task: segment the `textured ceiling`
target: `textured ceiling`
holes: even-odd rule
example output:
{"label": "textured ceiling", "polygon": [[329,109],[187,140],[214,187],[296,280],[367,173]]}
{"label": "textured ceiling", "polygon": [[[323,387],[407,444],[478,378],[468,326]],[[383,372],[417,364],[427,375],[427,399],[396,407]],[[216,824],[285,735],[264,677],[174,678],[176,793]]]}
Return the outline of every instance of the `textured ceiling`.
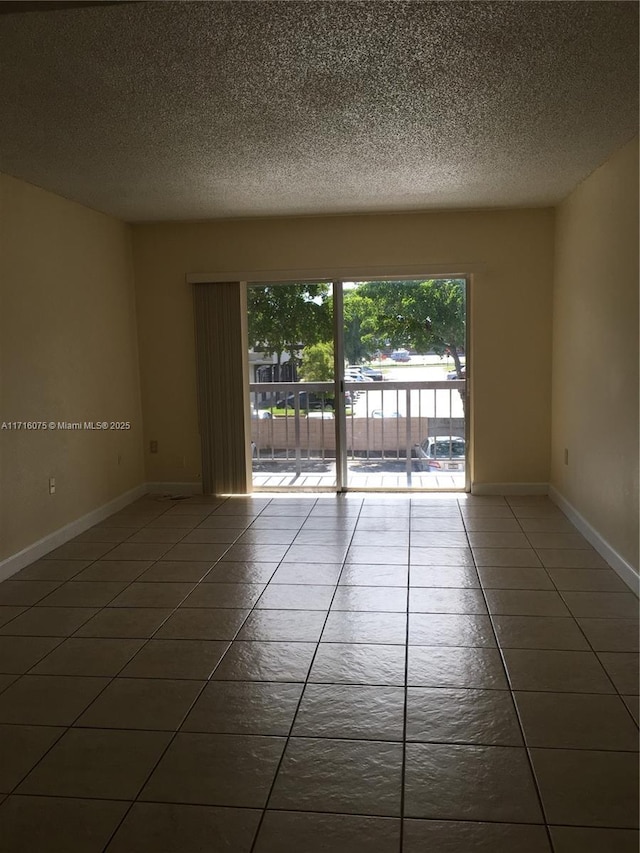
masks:
{"label": "textured ceiling", "polygon": [[129,221],[474,207],[534,206],[554,204],[638,131],[638,4],[634,2],[343,2],[145,2],[0,14],[0,167],[3,171]]}

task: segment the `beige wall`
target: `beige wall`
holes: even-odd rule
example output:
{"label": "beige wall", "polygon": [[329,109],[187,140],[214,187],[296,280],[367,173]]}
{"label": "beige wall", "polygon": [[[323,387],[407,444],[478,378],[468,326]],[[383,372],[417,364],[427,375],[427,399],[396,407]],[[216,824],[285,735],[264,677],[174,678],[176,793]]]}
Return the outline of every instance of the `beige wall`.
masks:
{"label": "beige wall", "polygon": [[[472,368],[474,403],[473,439],[476,456],[472,474],[475,483],[547,483],[549,474],[552,280],[554,214],[551,209],[503,211],[301,218],[142,225],[133,227],[147,474],[148,481],[195,481],[200,471],[197,421],[192,294],[184,279],[187,273],[284,270],[349,270],[354,274],[375,267],[396,268],[411,265],[445,274],[472,271]],[[147,453],[149,439],[160,442],[157,456]]]}
{"label": "beige wall", "polygon": [[[628,563],[638,568],[638,382],[638,139],[634,140],[584,181],[560,206],[557,213],[553,345],[553,373],[552,484]],[[564,448],[569,448],[569,466],[564,465]]]}
{"label": "beige wall", "polygon": [[[2,373],[0,377],[0,421],[113,421],[132,421],[131,431],[0,431],[1,494],[0,499],[0,559],[16,552],[143,482],[144,477],[141,438],[142,431],[131,254],[131,229],[118,221],[7,176],[0,176],[0,215],[3,221],[0,257],[0,337]],[[56,477],[57,494],[49,495],[48,478]]]}

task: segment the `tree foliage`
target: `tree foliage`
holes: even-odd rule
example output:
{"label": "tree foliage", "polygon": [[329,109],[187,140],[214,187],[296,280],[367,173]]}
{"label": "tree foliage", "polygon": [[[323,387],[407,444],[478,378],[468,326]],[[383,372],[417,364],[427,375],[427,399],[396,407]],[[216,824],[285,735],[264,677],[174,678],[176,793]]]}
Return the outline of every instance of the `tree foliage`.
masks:
{"label": "tree foliage", "polygon": [[332,381],[334,377],[334,351],[332,342],[324,342],[305,347],[302,352],[300,374],[302,381],[313,382],[323,382]]}
{"label": "tree foliage", "polygon": [[358,288],[358,295],[369,300],[373,306],[373,313],[364,323],[380,344],[396,347],[408,347],[421,352],[432,350],[439,354],[450,353],[460,377],[461,366],[459,356],[465,346],[465,285],[463,280],[448,279],[444,280],[366,282]]}
{"label": "tree foliage", "polygon": [[[377,351],[387,347],[406,347],[422,352],[431,351],[452,356],[459,377],[461,373],[460,355],[465,345],[465,283],[458,279],[431,279],[427,280],[363,282],[344,293],[345,355],[350,363],[358,363],[371,358]],[[275,354],[280,365],[283,352],[288,352],[294,361],[300,349],[306,348],[304,372],[305,379],[319,381],[328,374],[329,350],[313,348],[332,341],[332,305],[328,284],[295,284],[249,288],[249,337],[252,348]]]}
{"label": "tree foliage", "polygon": [[248,292],[248,312],[249,346],[255,350],[275,355],[279,366],[284,353],[289,353],[291,360],[296,361],[298,351],[305,346],[329,340],[332,334],[331,312],[327,300],[329,288],[326,284],[296,283],[292,284],[249,287]]}
{"label": "tree foliage", "polygon": [[357,364],[371,358],[380,347],[379,336],[376,332],[374,319],[376,314],[374,298],[362,295],[360,288],[344,292],[344,355],[350,364]]}

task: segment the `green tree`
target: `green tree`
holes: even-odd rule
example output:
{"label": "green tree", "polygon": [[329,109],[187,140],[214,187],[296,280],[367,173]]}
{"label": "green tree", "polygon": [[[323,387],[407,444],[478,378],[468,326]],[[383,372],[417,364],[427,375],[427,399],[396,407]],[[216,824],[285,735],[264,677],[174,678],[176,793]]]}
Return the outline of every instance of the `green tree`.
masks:
{"label": "green tree", "polygon": [[380,347],[381,342],[375,326],[376,311],[375,302],[372,298],[363,295],[360,288],[346,291],[344,295],[344,352],[349,364],[357,364],[370,358]]}
{"label": "green tree", "polygon": [[330,288],[325,284],[296,283],[292,284],[249,287],[248,292],[248,312],[249,346],[255,350],[276,355],[279,375],[283,354],[288,353],[293,364],[298,361],[297,352],[305,346],[328,340],[331,336],[331,314],[327,299]]}
{"label": "green tree", "polygon": [[376,335],[393,347],[407,346],[422,352],[432,350],[441,355],[451,353],[457,373],[461,377],[460,354],[464,351],[465,339],[465,284],[463,280],[449,279],[418,281],[388,281],[363,283],[358,289],[358,294],[372,302],[374,314],[365,322],[365,326],[373,324]]}
{"label": "green tree", "polygon": [[333,380],[334,376],[334,351],[332,342],[324,342],[305,347],[302,352],[300,372],[302,381],[313,382],[325,382]]}

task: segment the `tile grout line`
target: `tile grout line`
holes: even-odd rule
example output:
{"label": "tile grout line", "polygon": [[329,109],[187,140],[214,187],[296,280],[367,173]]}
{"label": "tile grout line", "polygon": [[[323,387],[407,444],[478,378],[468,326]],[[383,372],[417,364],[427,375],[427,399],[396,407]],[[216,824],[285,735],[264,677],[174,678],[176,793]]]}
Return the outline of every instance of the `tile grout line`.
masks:
{"label": "tile grout line", "polygon": [[[206,802],[171,803],[165,800],[150,800],[144,800],[142,804],[151,804],[163,806],[173,805],[198,808],[219,808],[243,811],[259,811],[260,809],[254,806],[237,805],[231,806],[216,806]],[[322,816],[331,815],[349,817],[374,818],[390,821],[398,819],[386,814],[382,814],[366,812],[330,812],[309,808],[304,812]],[[637,828],[626,826],[617,826],[611,825],[603,826],[588,824],[552,823],[549,827],[562,827],[604,831],[620,830],[637,833]],[[508,822],[488,819],[484,819],[480,822],[502,827],[509,826],[523,826],[537,828],[541,828],[544,824],[521,820]],[[52,797],[68,800],[76,800],[75,796],[64,794],[53,795],[33,793],[18,796],[29,798],[46,800]],[[453,824],[459,823],[475,825],[480,821],[466,817],[446,818],[442,817],[432,820]],[[109,802],[126,803],[130,801],[114,797],[106,797],[86,796],[81,799],[102,803]],[[275,807],[268,811],[279,813],[290,813],[290,809]],[[420,818],[419,820],[431,820]]]}
{"label": "tile grout line", "polygon": [[399,840],[399,849],[402,853],[404,846],[404,836],[406,813],[406,776],[407,754],[407,729],[408,707],[408,675],[409,653],[410,621],[410,601],[412,580],[411,575],[411,543],[413,514],[412,513],[412,498],[410,498],[408,509],[408,528],[407,575],[406,619],[405,634],[405,656],[404,679],[403,726],[402,747],[401,782],[401,790]]}
{"label": "tile grout line", "polygon": [[[544,570],[555,591],[559,596],[569,613],[572,621],[576,626],[578,630],[585,640],[591,651],[595,656],[600,666],[614,690],[615,694],[601,694],[604,695],[616,695],[620,700],[624,706],[628,714],[636,725],[638,726],[630,710],[622,698],[622,694],[617,687],[609,673],[602,663],[598,653],[580,624],[578,617],[573,612],[563,593],[566,592],[583,591],[581,590],[560,590],[549,571],[549,568],[555,568],[545,566],[538,552],[539,549],[535,548],[531,542],[528,534],[529,532],[523,529],[518,516],[515,517],[525,536],[531,545],[541,563]],[[598,569],[586,569],[577,567],[577,570],[598,571]],[[596,591],[585,590],[588,592],[612,592],[605,590],[594,590]],[[593,551],[594,550],[591,546],[588,548],[575,550]],[[605,566],[609,571],[613,571],[609,565]],[[617,594],[626,595],[626,591]],[[569,571],[573,569],[570,567],[566,567]],[[539,535],[542,531],[535,531]],[[624,617],[615,617],[619,619]]]}
{"label": "tile grout line", "polygon": [[[126,661],[114,676],[108,677],[108,681],[98,693],[91,700],[77,715],[72,721],[71,723],[61,727],[65,729],[60,735],[50,746],[20,779],[13,788],[11,792],[6,796],[8,797],[16,794],[17,789],[35,769],[39,766],[46,756],[50,753],[54,746],[58,744],[66,734],[75,729],[75,725],[80,718],[99,698],[106,690],[116,679],[119,675],[128,665],[148,644],[154,635],[161,627],[165,620],[161,624],[151,636],[147,638],[141,647],[132,655],[130,659]],[[75,634],[75,631],[73,636],[71,637],[62,638],[61,643],[56,646],[56,648],[50,651],[54,651],[60,647],[67,640],[72,638]],[[126,587],[114,596],[114,598],[130,586],[134,581],[133,579],[130,583],[125,586]],[[94,617],[92,616],[87,619],[85,623],[75,630],[77,631],[84,625]],[[61,677],[54,674],[44,675],[44,677]],[[126,811],[123,816],[123,820],[126,815],[130,811],[131,805]],[[98,613],[107,608],[108,604],[99,609]],[[69,676],[72,677],[102,677],[100,676]],[[30,670],[26,670],[28,671],[19,677],[20,678],[25,675],[29,674]],[[200,691],[195,699],[197,699],[202,691]],[[167,619],[172,615],[173,614],[168,614]],[[38,664],[33,664],[31,669]],[[85,727],[78,727],[78,731],[79,730]],[[177,608],[181,605],[177,605],[175,609],[179,609]],[[221,662],[219,660],[215,667]],[[206,681],[205,684],[202,689],[206,686]],[[122,728],[117,730],[122,731]],[[162,754],[164,755],[164,750]],[[146,785],[146,779],[145,782]]]}
{"label": "tile grout line", "polygon": [[[92,706],[128,665],[150,642],[158,631],[180,606],[186,598],[190,595],[193,590],[192,588],[182,600],[156,629],[150,637],[146,638],[142,646],[132,656],[129,660],[125,662],[118,672],[114,676],[108,677],[108,681],[103,687],[82,710],[77,715],[70,724],[62,727],[66,729],[60,735],[40,757],[19,780],[13,788],[12,791],[7,794],[7,798],[12,795],[16,794],[17,789],[25,780],[40,764],[53,748],[66,734],[72,730],[83,730],[85,727],[77,727],[75,725],[82,715]],[[173,741],[174,740],[180,726],[173,732],[173,737],[170,738],[165,748],[161,753],[156,763],[149,774],[145,779],[134,800],[126,800],[129,804],[129,808],[126,810],[116,828],[109,838],[105,847],[110,843],[115,833],[122,823],[130,811],[133,805],[137,800],[139,794],[162,758]],[[231,644],[232,640],[228,645],[227,648],[217,663],[207,679],[205,679],[202,687],[187,710],[182,719],[181,725],[184,720],[204,690],[215,670],[218,667]],[[133,583],[135,582],[135,578],[127,584],[124,589],[117,593],[111,601],[112,601]],[[98,609],[98,614],[108,607],[108,604]],[[72,637],[62,638],[62,642],[57,646],[55,647],[56,649],[64,642]],[[86,729],[89,730],[96,730],[96,727],[86,727]],[[126,729],[107,729],[109,730],[126,731]],[[90,616],[83,625],[84,625],[94,617]],[[78,677],[101,677],[99,676],[75,676]],[[200,583],[202,583],[202,578],[201,581],[195,584],[194,589]],[[45,676],[43,677],[61,677],[53,675]],[[28,674],[28,671],[22,675]],[[44,796],[52,796],[50,795],[41,795]],[[150,731],[145,729],[142,731]],[[38,664],[33,664],[32,667]],[[80,629],[81,625],[76,631]],[[201,679],[194,679],[199,681]],[[212,512],[215,512],[215,508]],[[134,731],[138,731],[136,728]],[[242,626],[240,626],[239,631]]]}
{"label": "tile grout line", "polygon": [[[89,565],[85,566],[77,571],[77,572],[61,582],[56,589],[52,590],[51,592],[46,594],[40,599],[36,602],[30,605],[28,605],[27,610],[37,606],[48,606],[46,605],[40,605],[39,602],[43,600],[50,594],[53,592],[55,592],[67,583],[74,581],[75,578],[86,570],[92,567],[95,563],[99,562],[104,559],[105,555],[109,553],[113,550],[120,545],[125,543],[128,540],[122,540],[124,541],[113,543],[103,543],[113,545],[99,557],[93,560],[90,560]],[[67,637],[62,639],[69,639],[70,637],[75,635],[80,628],[87,624],[87,622],[103,610],[108,607],[110,603],[133,584],[133,583],[138,582],[138,578],[147,571],[152,568],[155,564],[161,560],[161,558],[158,560],[152,560],[150,566],[142,570],[139,575],[125,583],[124,587],[117,593],[105,604],[98,607],[98,612],[87,618],[88,619],[75,629],[73,633]],[[156,519],[162,516],[167,514],[174,506],[169,506],[155,517]],[[144,525],[140,526],[136,533],[143,529],[147,529],[148,527],[155,519],[153,519]],[[24,614],[18,614],[18,616],[13,617],[9,622],[2,626],[3,629],[12,622]],[[214,513],[218,509],[221,504],[217,507],[214,507],[209,514],[210,515]],[[53,559],[67,559],[70,563],[75,558],[50,558]],[[85,581],[82,583],[98,583],[102,581]],[[49,605],[52,606],[65,606],[69,607],[69,605]],[[46,560],[47,558],[46,554],[45,556],[39,559]],[[87,605],[75,605],[79,608]],[[191,531],[187,531],[184,536],[186,536]],[[98,543],[85,543],[88,544],[100,544]],[[118,514],[124,510],[120,510]],[[147,544],[154,544],[152,543],[144,543]],[[76,558],[79,559],[86,559],[84,558]],[[161,544],[166,544],[164,543],[158,543]]]}
{"label": "tile grout line", "polygon": [[[249,853],[254,853],[261,829],[264,823],[269,806],[269,802],[273,794],[280,771],[283,764],[285,755],[290,742],[298,713],[308,684],[310,675],[317,655],[320,648],[321,640],[331,611],[331,607],[339,586],[340,579],[345,567],[349,546],[346,548],[341,568],[330,603],[326,611],[325,619],[316,644],[316,648],[310,662],[301,693],[292,717],[288,735],[286,736],[285,743],[272,780],[258,824],[256,828],[253,840]],[[352,542],[364,502],[362,500],[349,541]],[[338,502],[341,497],[337,497]]]}
{"label": "tile grout line", "polygon": [[623,695],[613,680],[608,671],[601,661],[598,653],[592,644],[579,622],[577,618],[570,609],[562,591],[558,589],[553,578],[549,575],[551,581],[554,585],[556,591],[571,614],[572,619],[581,634],[584,638],[609,682],[613,688],[614,694],[601,694],[604,695],[615,695],[623,705],[628,715],[632,720],[638,729],[638,724],[635,720],[631,711],[622,697]]}
{"label": "tile grout line", "polygon": [[[171,731],[171,735],[165,747],[160,753],[156,761],[151,769],[142,782],[135,796],[132,800],[128,800],[129,805],[109,836],[103,848],[103,853],[105,853],[121,827],[132,810],[135,804],[140,802],[139,798],[141,794],[179,734],[182,726],[189,715],[211,681],[216,671],[223,661],[225,656],[231,647],[234,640],[237,635],[242,629],[247,620],[253,612],[259,599],[259,597],[252,607],[247,609],[247,615],[241,624],[237,629],[233,639],[229,641],[227,647],[215,665],[207,678],[203,680],[202,686],[193,699],[183,714],[180,722],[176,729]],[[163,622],[155,631],[150,640],[165,623]],[[173,610],[174,614],[179,608],[183,602],[182,602]],[[203,578],[196,585],[196,587],[203,583]],[[270,502],[258,513],[258,517]],[[195,590],[192,590],[187,594],[189,595]],[[265,583],[265,589],[269,585]],[[224,502],[227,503],[231,498]],[[173,613],[166,618],[168,619]]]}
{"label": "tile grout line", "polygon": [[[510,699],[516,716],[529,769],[533,783],[539,808],[543,820],[550,851],[554,851],[554,846],[542,799],[542,795],[525,734],[521,717],[515,699],[514,692],[502,649],[499,643],[492,614],[489,608],[484,589],[481,584],[480,589],[487,611],[497,649],[508,688]],[[469,543],[473,562],[477,573],[478,569],[474,553]],[[509,504],[505,501],[517,522],[519,523]]]}
{"label": "tile grout line", "polygon": [[[552,584],[555,591],[559,596],[569,613],[569,617],[586,641],[591,651],[595,656],[602,670],[613,687],[615,692],[606,694],[600,693],[588,693],[574,691],[567,694],[563,692],[561,695],[574,695],[581,696],[585,695],[608,696],[616,695],[622,704],[623,704],[628,715],[637,726],[630,710],[627,706],[612,679],[600,660],[596,651],[587,636],[579,622],[578,617],[574,614],[564,596],[563,591],[558,588],[549,571],[549,567],[545,566],[541,558],[538,553],[538,549],[534,548],[536,555],[541,562],[544,570],[549,579]],[[632,754],[638,750],[603,749],[567,747],[544,747],[544,749],[552,750],[557,749],[563,751],[567,750],[581,752],[590,752],[590,751]],[[528,532],[520,524],[520,517],[515,517],[529,542]],[[524,728],[521,722],[519,710],[515,702],[516,708],[516,712],[522,729],[524,734]],[[547,828],[552,845],[552,849],[554,849],[552,840],[549,828],[550,824],[546,820]],[[533,692],[560,693],[560,691],[533,691]],[[530,754],[530,748],[525,741],[528,756]],[[534,777],[537,789],[538,781],[534,771]],[[532,768],[533,770],[533,764],[530,758]],[[532,691],[519,691],[522,692],[530,692]],[[589,550],[587,549],[577,549],[580,550]]]}

